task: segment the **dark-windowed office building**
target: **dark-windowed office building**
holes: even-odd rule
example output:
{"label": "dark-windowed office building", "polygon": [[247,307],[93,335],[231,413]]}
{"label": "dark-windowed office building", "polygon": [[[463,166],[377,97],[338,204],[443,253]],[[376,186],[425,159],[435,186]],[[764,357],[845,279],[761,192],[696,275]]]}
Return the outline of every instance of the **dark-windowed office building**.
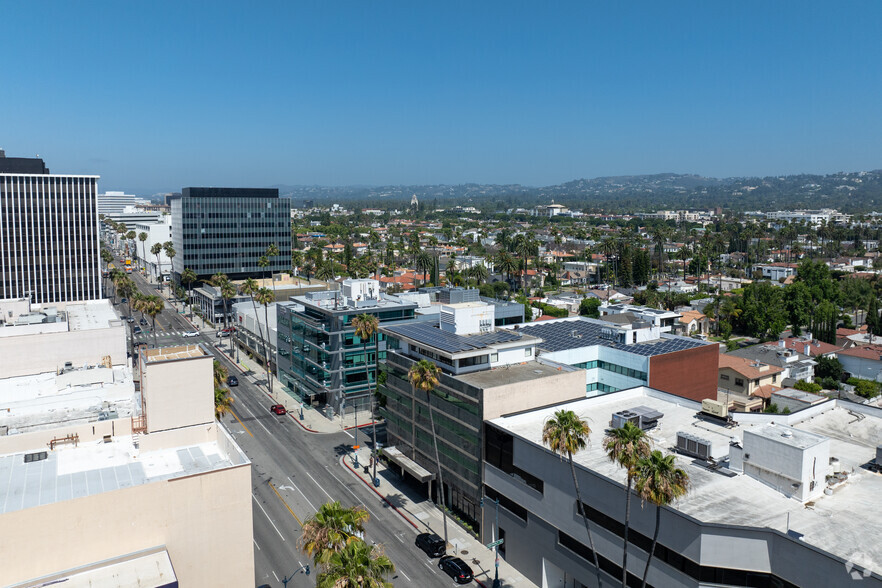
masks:
{"label": "dark-windowed office building", "polygon": [[98,299],[102,298],[97,205],[97,176],[83,175],[51,174],[41,158],[7,158],[0,149],[0,299],[29,298],[32,303],[41,304]]}
{"label": "dark-windowed office building", "polygon": [[[290,199],[280,197],[277,189],[189,187],[183,189],[182,194],[171,198],[172,240],[176,255],[171,262],[175,281],[179,281],[184,268],[193,269],[199,278],[206,279],[217,273],[227,274],[233,280],[285,271],[290,268],[291,248],[290,213]],[[259,267],[258,261],[272,243],[279,248],[279,255],[269,259],[269,267]]]}

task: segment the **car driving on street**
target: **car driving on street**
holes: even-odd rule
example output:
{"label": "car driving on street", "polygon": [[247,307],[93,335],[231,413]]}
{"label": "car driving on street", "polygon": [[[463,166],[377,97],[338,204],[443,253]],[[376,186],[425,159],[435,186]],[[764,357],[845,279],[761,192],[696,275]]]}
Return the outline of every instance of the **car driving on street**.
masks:
{"label": "car driving on street", "polygon": [[420,533],[415,540],[415,545],[421,549],[431,558],[439,557],[445,555],[446,551],[444,540],[436,534],[432,533]]}
{"label": "car driving on street", "polygon": [[286,410],[284,406],[280,404],[275,404],[270,407],[270,410],[277,415],[285,415],[287,411]]}

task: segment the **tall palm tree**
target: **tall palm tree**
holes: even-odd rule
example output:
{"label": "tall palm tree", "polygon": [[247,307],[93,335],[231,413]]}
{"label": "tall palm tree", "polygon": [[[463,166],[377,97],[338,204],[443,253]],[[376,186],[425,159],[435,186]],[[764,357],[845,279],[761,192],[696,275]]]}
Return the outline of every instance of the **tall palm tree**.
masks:
{"label": "tall palm tree", "polygon": [[225,328],[229,328],[229,301],[236,296],[236,287],[231,282],[227,281],[220,286],[220,293],[224,303],[224,322]]}
{"label": "tall palm tree", "polygon": [[145,297],[145,301],[144,312],[151,318],[154,343],[154,348],[156,345],[156,336],[157,338],[155,323],[156,316],[160,314],[164,308],[164,304],[161,298],[155,295]]}
{"label": "tall palm tree", "polygon": [[515,259],[505,250],[500,250],[495,261],[495,270],[503,274],[506,278],[506,282],[510,284],[512,275],[517,271],[518,265]]}
{"label": "tall palm tree", "polygon": [[267,269],[271,263],[267,255],[263,255],[257,259],[257,265],[264,270],[264,279],[267,280]]}
{"label": "tall palm tree", "polygon": [[[210,280],[211,284],[220,290],[220,293],[223,299],[223,289],[224,285],[229,284],[229,279],[227,275],[219,272],[213,275]],[[226,304],[227,300],[228,299],[224,298],[224,328],[228,327],[227,326],[227,315]]]}
{"label": "tall palm tree", "polygon": [[598,587],[602,586],[598,558],[588,520],[587,512],[583,505],[573,459],[574,454],[587,447],[591,430],[587,423],[570,410],[557,410],[554,415],[546,421],[543,427],[542,438],[543,444],[547,445],[551,451],[559,455],[561,459],[566,455],[571,471],[577,498],[578,509],[582,516],[589,542],[589,546],[592,552]]}
{"label": "tall palm tree", "polygon": [[635,473],[635,468],[639,459],[649,454],[650,450],[648,438],[643,430],[629,422],[625,422],[622,427],[611,429],[604,438],[604,448],[610,460],[625,468],[627,473],[623,556],[622,571],[622,578],[623,586],[627,586],[627,568],[628,540],[630,516],[631,491]]}
{"label": "tall palm tree", "polygon": [[268,390],[272,396],[273,390],[272,358],[270,356],[268,344],[269,334],[268,309],[269,305],[275,303],[275,295],[270,289],[263,287],[258,290],[255,298],[256,302],[264,306],[265,312],[265,323],[267,326],[267,336],[263,342],[265,366],[267,374]]}
{"label": "tall palm tree", "polygon": [[256,296],[260,289],[258,283],[252,278],[247,278],[243,283],[240,289],[242,293],[249,295],[250,299],[251,299],[261,341],[261,344],[264,350],[264,356],[266,356],[266,344],[261,323],[257,312],[255,296]]}
{"label": "tall palm tree", "polygon": [[227,368],[222,365],[216,358],[213,362],[213,376],[214,384],[215,388],[221,387],[225,385],[228,376],[228,372]]}
{"label": "tall palm tree", "polygon": [[151,246],[151,253],[156,257],[157,261],[157,274],[156,278],[161,287],[161,277],[162,273],[160,259],[160,254],[162,251],[162,244],[156,243]]}
{"label": "tall palm tree", "polygon": [[[423,286],[429,279],[426,276],[433,266],[433,259],[429,252],[421,248],[415,256],[415,270],[418,274],[422,274],[423,278],[422,280]],[[416,276],[413,283],[416,288]]]}
{"label": "tall palm tree", "polygon": [[190,268],[185,268],[181,275],[181,281],[188,285],[188,302],[190,306],[190,318],[192,321],[192,283],[196,281],[198,277],[194,270]]}
{"label": "tall palm tree", "polygon": [[479,263],[471,268],[471,277],[476,280],[478,286],[485,282],[489,277],[489,272],[487,268],[484,264]]}
{"label": "tall palm tree", "polygon": [[163,245],[163,249],[166,255],[169,258],[170,266],[175,256],[176,256],[176,252],[173,246],[172,241],[166,241]]}
{"label": "tall palm tree", "polygon": [[[113,255],[106,249],[101,249],[101,258],[104,263],[104,271],[106,272],[106,276],[110,277],[109,267],[113,260]],[[105,281],[109,278],[105,277],[104,279]],[[106,290],[106,283],[105,285],[105,292]]]}
{"label": "tall palm tree", "polygon": [[364,526],[371,516],[363,506],[345,507],[338,501],[324,503],[314,515],[304,521],[298,543],[314,561],[316,565],[327,564],[334,553],[341,551],[348,544],[360,540],[364,533]]}
{"label": "tall palm tree", "polygon": [[[142,252],[141,259],[143,264],[145,262],[146,256],[145,244],[144,244],[148,237],[148,233],[142,231],[138,235],[138,239],[141,243],[142,247],[141,246]],[[146,269],[145,265],[142,269]]]}
{"label": "tall palm tree", "polygon": [[528,275],[527,277],[528,261],[529,257],[536,254],[538,250],[537,242],[533,238],[531,234],[519,234],[515,237],[514,244],[515,253],[523,258],[523,288],[525,296],[528,295],[527,285]]}
{"label": "tall palm tree", "polygon": [[131,244],[131,249],[135,250],[134,241],[136,238],[137,234],[134,230],[130,230],[125,234],[126,242],[126,249],[127,257],[134,257],[129,247],[130,242]]}
{"label": "tall palm tree", "polygon": [[[376,431],[376,421],[374,417],[374,397],[377,389],[370,391],[369,365],[367,353],[367,345],[370,340],[377,332],[379,324],[379,318],[375,315],[364,313],[353,318],[352,323],[356,335],[362,341],[364,356],[366,381],[369,387],[370,405],[370,411],[372,423],[372,429],[373,445],[372,449],[373,461],[373,470],[372,479],[376,479],[377,454]],[[378,340],[375,340],[375,365],[379,366],[378,345]],[[378,384],[377,374],[375,374],[375,388]]]}
{"label": "tall palm tree", "polygon": [[299,275],[304,262],[304,256],[302,252],[298,251],[293,251],[291,256],[292,272],[295,275]]}
{"label": "tall palm tree", "polygon": [[370,545],[360,540],[348,543],[340,552],[333,553],[325,566],[326,571],[318,575],[316,588],[392,588],[393,584],[385,580],[388,575],[394,573],[395,568],[392,562],[382,551],[382,546]]}
{"label": "tall palm tree", "polygon": [[[408,378],[414,390],[418,389],[425,392],[432,432],[435,460],[437,466],[438,480],[437,487],[441,503],[444,526],[444,536],[445,546],[447,542],[447,522],[442,470],[439,454],[431,400],[432,393],[439,382],[441,371],[436,364],[428,360],[423,359],[412,365],[408,374]],[[413,443],[415,453],[415,437]],[[413,402],[414,410],[417,403]]]}
{"label": "tall palm tree", "polygon": [[[271,243],[266,249],[265,256],[271,260],[272,259],[279,256],[280,251],[276,243]],[[273,292],[275,292],[274,279],[272,285]]]}
{"label": "tall palm tree", "polygon": [[658,539],[659,532],[661,507],[669,504],[687,493],[689,486],[689,478],[687,473],[682,469],[676,467],[674,454],[665,455],[660,451],[654,450],[650,454],[639,459],[636,466],[636,490],[645,504],[647,500],[656,506],[655,526],[651,548],[648,554],[643,575],[642,586],[646,587],[648,574],[651,562]]}
{"label": "tall palm tree", "polygon": [[231,407],[234,400],[227,388],[215,386],[214,391],[215,415],[217,420],[221,420],[222,416],[231,411]]}

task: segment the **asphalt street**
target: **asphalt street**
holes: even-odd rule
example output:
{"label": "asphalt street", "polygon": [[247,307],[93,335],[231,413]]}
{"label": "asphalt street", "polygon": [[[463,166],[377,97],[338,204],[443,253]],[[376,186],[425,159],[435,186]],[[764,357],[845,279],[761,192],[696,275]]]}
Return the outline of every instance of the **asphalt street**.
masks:
{"label": "asphalt street", "polygon": [[[337,500],[346,506],[363,505],[371,515],[366,527],[366,541],[384,545],[384,550],[396,566],[396,572],[391,579],[396,586],[451,586],[456,584],[437,568],[437,561],[429,559],[413,545],[417,531],[362,482],[340,464],[340,458],[348,453],[354,440],[349,432],[316,435],[305,431],[289,416],[278,416],[270,412],[271,399],[257,383],[266,379],[259,374],[244,373],[239,376],[240,386],[232,388],[233,412],[223,418],[223,422],[252,462],[252,491],[256,585],[282,586],[286,576],[291,577],[288,586],[315,586],[315,570],[310,577],[295,571],[312,561],[297,546],[302,522],[326,501]],[[226,347],[229,339],[220,340],[211,332],[202,332],[198,337],[186,338],[181,334],[195,330],[176,310],[167,305],[156,319],[156,346],[200,342],[227,367],[231,374],[239,374],[238,369],[214,348],[221,340]],[[130,275],[143,294],[156,294],[156,287],[136,272]],[[151,333],[135,337],[135,341],[153,344],[155,336]],[[119,305],[120,313],[127,314],[127,305]]]}

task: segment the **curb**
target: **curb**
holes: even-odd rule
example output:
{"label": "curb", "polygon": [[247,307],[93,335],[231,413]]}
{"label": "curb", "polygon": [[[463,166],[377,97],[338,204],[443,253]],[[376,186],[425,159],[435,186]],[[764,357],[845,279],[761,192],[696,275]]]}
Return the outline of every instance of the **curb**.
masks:
{"label": "curb", "polygon": [[416,530],[420,530],[419,526],[412,521],[409,517],[404,514],[395,506],[369,482],[366,480],[351,467],[345,460],[345,456],[341,456],[341,463],[359,479],[366,485],[390,507]]}

